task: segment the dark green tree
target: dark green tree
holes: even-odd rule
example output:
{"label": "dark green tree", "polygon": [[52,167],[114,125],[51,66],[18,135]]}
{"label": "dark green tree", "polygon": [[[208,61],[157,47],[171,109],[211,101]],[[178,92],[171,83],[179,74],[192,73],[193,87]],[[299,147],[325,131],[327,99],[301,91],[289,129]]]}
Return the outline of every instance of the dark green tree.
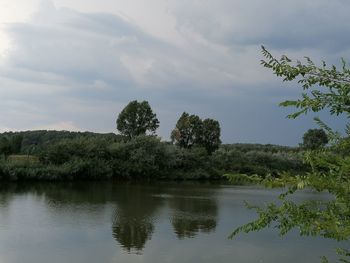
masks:
{"label": "dark green tree", "polygon": [[159,122],[157,118],[155,113],[153,113],[152,109],[147,101],[139,102],[135,100],[129,103],[122,111],[119,115],[116,122],[118,131],[123,135],[128,137],[130,139],[137,136],[146,134],[146,132],[151,132],[149,133],[154,134],[156,130],[159,126]]}
{"label": "dark green tree", "polygon": [[301,145],[302,147],[306,149],[315,150],[324,146],[328,143],[328,137],[326,133],[323,129],[309,129],[303,136],[303,142]]}
{"label": "dark green tree", "polygon": [[13,154],[17,154],[20,153],[22,146],[23,136],[19,134],[15,134],[17,135],[13,135],[10,140],[11,149],[11,153]]}
{"label": "dark green tree", "polygon": [[221,143],[220,137],[221,131],[219,122],[215,120],[211,119],[208,118],[203,121],[203,129],[202,134],[201,143],[206,149],[209,154],[210,154],[219,148],[219,146]]}
{"label": "dark green tree", "polygon": [[176,124],[175,128],[171,134],[171,138],[172,142],[183,148],[190,148],[193,146],[200,146],[205,148],[209,154],[210,154],[217,149],[221,143],[220,136],[221,131],[219,122],[215,120],[207,118],[203,121],[196,115],[189,115],[188,113],[184,112],[179,119]]}
{"label": "dark green tree", "polygon": [[5,156],[9,155],[11,152],[11,144],[7,137],[1,137],[0,140],[0,154],[3,154]]}
{"label": "dark green tree", "polygon": [[174,130],[173,130],[171,134],[171,138],[172,142],[184,148],[190,148],[195,145],[200,145],[201,143],[202,136],[203,130],[203,123],[201,119],[196,115],[189,115],[188,113],[184,112],[179,119],[176,124],[176,126]]}

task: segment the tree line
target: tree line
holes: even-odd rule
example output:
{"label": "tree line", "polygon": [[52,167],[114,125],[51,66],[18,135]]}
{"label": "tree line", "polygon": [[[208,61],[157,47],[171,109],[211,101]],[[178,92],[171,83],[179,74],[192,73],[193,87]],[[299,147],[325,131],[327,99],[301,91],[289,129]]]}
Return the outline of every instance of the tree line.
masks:
{"label": "tree line", "polygon": [[[327,142],[321,135],[324,130],[309,130],[304,136],[300,147],[287,147],[271,145],[237,144],[221,145],[220,135],[221,131],[219,121],[208,118],[202,120],[199,116],[185,112],[180,117],[170,135],[171,141],[162,141],[156,135],[156,131],[159,126],[159,121],[147,101],[131,101],[118,115],[116,122],[119,133],[100,134],[89,132],[45,131],[9,132],[0,134],[0,179],[7,180],[64,180],[87,179],[105,179],[109,178],[124,179],[177,179],[181,180],[196,179],[222,179],[224,174],[236,174],[257,175],[260,179],[270,175],[276,177],[281,173],[287,171],[292,174],[304,173],[311,169],[301,161],[303,149],[324,147]],[[237,177],[236,183],[251,182],[245,177]]]}
{"label": "tree line", "polygon": [[[180,117],[170,135],[171,141],[163,141],[156,135],[156,131],[159,126],[159,121],[147,101],[139,102],[135,100],[130,102],[120,113],[117,118],[116,123],[119,133],[100,134],[89,132],[45,131],[6,132],[0,135],[0,179],[7,180],[24,180],[28,179],[47,180],[104,179],[108,178],[125,179],[177,179],[181,180],[194,179],[222,179],[224,174],[237,174],[256,175],[262,178],[270,175],[275,177],[286,170],[292,174],[304,173],[311,169],[302,162],[302,152],[309,147],[315,148],[324,147],[326,141],[317,139],[321,131],[309,130],[305,135],[300,147],[286,147],[273,145],[235,144],[221,144],[220,135],[221,131],[219,121],[208,118],[202,120],[199,116],[185,112]],[[246,177],[240,177],[238,183],[245,183],[240,181]]]}

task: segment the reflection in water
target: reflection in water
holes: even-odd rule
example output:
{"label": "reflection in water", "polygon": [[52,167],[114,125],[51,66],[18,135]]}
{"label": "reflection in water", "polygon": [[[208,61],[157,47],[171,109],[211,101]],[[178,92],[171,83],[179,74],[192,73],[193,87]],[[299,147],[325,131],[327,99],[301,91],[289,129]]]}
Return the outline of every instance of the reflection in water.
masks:
{"label": "reflection in water", "polygon": [[[27,207],[36,204],[36,208],[41,211],[32,212],[31,216],[37,213],[43,213],[43,217],[39,219],[35,222],[44,221],[49,218],[48,223],[53,225],[64,226],[78,224],[87,224],[91,227],[95,227],[106,221],[105,216],[111,209],[110,203],[113,199],[113,185],[107,182],[62,182],[48,183],[38,182],[32,183],[25,182],[21,183],[11,183],[0,186],[0,217],[8,223],[10,219],[6,218],[7,215],[18,214],[25,214]],[[16,207],[17,210],[13,209],[11,213],[5,213],[6,207]],[[17,217],[16,220],[27,220],[22,217]]]}
{"label": "reflection in water", "polygon": [[[52,263],[71,262],[79,263],[112,262],[182,262],[186,263],[199,262],[205,263],[214,262],[229,262],[234,258],[238,263],[265,262],[274,263],[281,262],[290,263],[297,262],[318,263],[320,255],[326,255],[333,263],[334,253],[333,247],[348,247],[349,243],[336,243],[330,240],[310,238],[300,238],[298,233],[292,233],[283,238],[279,238],[276,232],[271,230],[239,236],[233,240],[227,240],[227,236],[234,227],[253,219],[255,215],[243,205],[243,200],[258,204],[274,200],[279,193],[260,188],[221,186],[209,184],[177,183],[170,182],[138,185],[110,181],[106,182],[44,183],[0,184],[0,262],[29,263],[48,262]],[[304,191],[296,195],[296,201],[303,200],[328,198],[327,196]],[[210,231],[210,235],[198,235]],[[143,256],[133,255],[142,252]],[[186,238],[195,236],[196,240]],[[116,249],[116,240],[120,245]]]}
{"label": "reflection in water", "polygon": [[120,216],[117,215],[113,224],[113,236],[128,252],[132,252],[134,249],[138,254],[144,248],[146,241],[150,239],[154,229],[153,223],[147,218],[143,218],[139,219],[135,218],[131,219],[124,215]]}
{"label": "reflection in water", "polygon": [[16,192],[16,185],[14,184],[2,184],[4,183],[0,184],[0,208],[3,209],[8,207],[9,203],[13,197]]}
{"label": "reflection in water", "polygon": [[147,241],[151,239],[154,229],[153,219],[156,211],[161,205],[161,199],[154,197],[157,192],[157,188],[143,185],[128,185],[115,189],[117,197],[116,201],[117,203],[117,209],[115,210],[112,229],[114,238],[116,239],[127,252],[132,252],[141,253]]}
{"label": "reflection in water", "polygon": [[23,195],[27,195],[44,198],[49,207],[54,206],[66,206],[90,204],[105,204],[106,202],[111,200],[113,191],[113,185],[105,182],[67,182],[43,183],[9,183],[0,185],[0,198],[5,198],[7,194],[11,197]]}
{"label": "reflection in water", "polygon": [[173,210],[171,220],[175,233],[180,240],[186,237],[192,238],[199,232],[203,232],[208,233],[215,230],[216,226],[217,214],[217,206],[216,201],[211,191],[195,191],[192,189],[184,189],[180,191],[177,191],[175,196],[170,200],[170,206]]}
{"label": "reflection in water", "polygon": [[[13,197],[23,195],[33,196],[44,202],[46,209],[51,212],[55,219],[58,214],[61,222],[65,223],[82,222],[86,217],[90,225],[97,225],[104,213],[104,207],[108,203],[115,207],[112,220],[112,234],[115,239],[126,251],[140,253],[144,248],[147,241],[151,239],[154,229],[154,218],[156,218],[156,212],[163,204],[168,204],[171,210],[170,222],[177,237],[181,239],[188,237],[193,237],[200,232],[210,232],[216,230],[217,208],[214,186],[208,188],[199,184],[182,184],[180,188],[167,182],[167,186],[159,185],[112,184],[107,182],[86,183],[64,183],[10,184],[0,186],[0,206],[3,212]],[[64,218],[76,213],[77,217]]]}

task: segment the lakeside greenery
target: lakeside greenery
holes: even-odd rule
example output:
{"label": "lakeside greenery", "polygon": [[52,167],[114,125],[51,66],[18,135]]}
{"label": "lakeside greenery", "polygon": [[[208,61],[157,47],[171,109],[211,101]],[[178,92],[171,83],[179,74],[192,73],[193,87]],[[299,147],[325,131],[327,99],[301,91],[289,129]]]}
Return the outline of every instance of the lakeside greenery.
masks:
{"label": "lakeside greenery", "polygon": [[[156,134],[156,130],[159,126],[159,121],[147,101],[139,102],[135,100],[130,102],[119,114],[116,123],[119,135],[113,133],[103,134],[88,132],[44,131],[6,132],[0,135],[0,180],[66,180],[107,179],[111,178],[125,180],[136,179],[141,180],[168,179],[178,180],[221,179],[227,178],[227,174],[242,174],[262,178],[269,176],[278,176],[282,173],[298,174],[307,172],[310,168],[302,162],[302,148],[296,148],[272,145],[246,144],[231,144],[221,145],[221,130],[219,122],[213,119],[207,118],[203,120],[198,116],[186,112],[182,113],[170,135],[171,141],[162,141]],[[247,183],[251,182],[250,178]]]}
{"label": "lakeside greenery", "polygon": [[205,147],[195,146],[188,148],[184,148],[169,142],[163,142],[155,136],[140,135],[130,139],[114,134],[103,134],[60,131],[28,131],[24,132],[12,132],[0,134],[0,138],[6,138],[7,142],[11,142],[15,138],[22,138],[21,147],[12,152],[3,153],[0,162],[0,180],[70,180],[93,179],[106,179],[110,178],[126,180],[133,179],[173,179],[180,180],[203,179],[223,179],[222,175],[229,173],[253,175],[264,177],[269,174],[275,176],[285,171],[295,174],[307,171],[308,167],[302,162],[302,149],[296,148],[272,145],[246,144],[221,145],[215,152],[208,152]]}

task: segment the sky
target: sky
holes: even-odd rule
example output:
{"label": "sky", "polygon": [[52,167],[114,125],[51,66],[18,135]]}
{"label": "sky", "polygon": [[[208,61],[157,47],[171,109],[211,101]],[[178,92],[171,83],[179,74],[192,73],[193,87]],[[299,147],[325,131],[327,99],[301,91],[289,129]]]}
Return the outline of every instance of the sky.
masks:
{"label": "sky", "polygon": [[260,65],[262,44],[278,58],[284,53],[296,60],[308,55],[319,65],[322,60],[338,65],[341,57],[350,62],[350,23],[348,17],[350,6],[350,0],[296,0],[292,1],[266,0],[78,0],[0,0],[0,131],[44,129],[103,132],[116,132],[116,119],[120,111],[132,100],[147,100],[160,121],[158,135],[167,140],[179,117],[185,111],[203,118],[212,118],[220,121],[223,143],[253,143],[297,145],[308,129],[317,127],[312,118],[317,115],[333,127],[342,130],[346,119],[330,117],[325,113],[303,116],[296,120],[286,119],[286,115],[294,110],[278,107],[280,101],[299,98],[303,89],[296,83],[284,83]]}

